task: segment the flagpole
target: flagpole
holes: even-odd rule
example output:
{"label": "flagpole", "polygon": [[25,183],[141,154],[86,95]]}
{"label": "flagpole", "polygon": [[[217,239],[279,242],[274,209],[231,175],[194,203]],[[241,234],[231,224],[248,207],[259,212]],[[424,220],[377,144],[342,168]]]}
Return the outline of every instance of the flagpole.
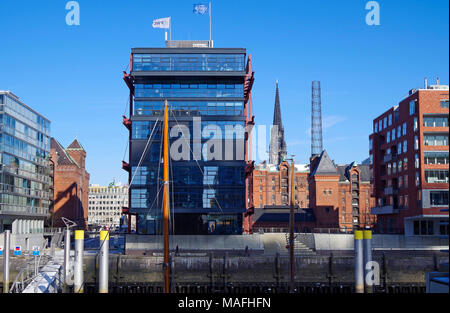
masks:
{"label": "flagpole", "polygon": [[210,37],[209,41],[210,39],[210,45],[211,43],[211,1],[209,1],[209,11],[210,25]]}

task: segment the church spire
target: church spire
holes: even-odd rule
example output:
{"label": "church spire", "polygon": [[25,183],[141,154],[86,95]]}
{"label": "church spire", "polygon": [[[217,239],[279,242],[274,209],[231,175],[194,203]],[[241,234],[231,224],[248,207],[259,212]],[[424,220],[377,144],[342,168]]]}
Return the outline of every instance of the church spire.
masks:
{"label": "church spire", "polygon": [[276,82],[276,90],[275,101],[274,110],[273,121],[273,125],[277,125],[280,129],[282,128],[281,113],[280,103],[279,96],[278,79]]}
{"label": "church spire", "polygon": [[287,153],[286,150],[286,145],[284,137],[284,129],[282,125],[281,110],[279,96],[278,79],[276,82],[276,91],[274,108],[273,125],[271,131],[271,138],[269,150],[269,163],[279,165],[284,159]]}

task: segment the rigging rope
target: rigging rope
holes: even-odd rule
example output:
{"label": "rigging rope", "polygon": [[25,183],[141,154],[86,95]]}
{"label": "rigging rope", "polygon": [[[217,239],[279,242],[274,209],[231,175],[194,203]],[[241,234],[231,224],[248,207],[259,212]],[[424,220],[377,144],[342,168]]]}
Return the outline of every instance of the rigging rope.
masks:
{"label": "rigging rope", "polygon": [[[217,204],[222,214],[224,212],[219,202],[215,196],[215,194],[214,193],[213,197]],[[193,158],[195,161],[202,175],[202,177],[204,177],[204,173],[199,164],[198,160],[194,158]],[[171,111],[174,118],[178,126],[179,125],[180,125],[173,112],[174,111]],[[207,181],[207,185],[210,189],[214,190],[213,189],[209,183]],[[188,144],[191,153],[192,153],[193,156],[194,154],[191,148],[190,144],[189,142],[189,146]]]}

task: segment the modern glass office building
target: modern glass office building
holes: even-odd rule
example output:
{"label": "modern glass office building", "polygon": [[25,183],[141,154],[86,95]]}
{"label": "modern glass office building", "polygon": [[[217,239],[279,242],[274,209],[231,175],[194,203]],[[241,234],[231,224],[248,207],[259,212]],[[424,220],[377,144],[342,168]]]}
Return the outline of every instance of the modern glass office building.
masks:
{"label": "modern glass office building", "polygon": [[125,165],[130,177],[130,213],[137,214],[137,231],[141,234],[162,234],[161,211],[162,191],[162,129],[164,100],[168,100],[169,108],[170,158],[170,195],[171,225],[175,234],[242,234],[243,215],[247,211],[246,196],[246,181],[247,137],[245,129],[249,116],[248,99],[251,87],[248,83],[248,62],[245,48],[186,48],[184,43],[182,48],[132,48],[130,74],[125,73],[124,79],[130,89],[130,117],[123,122],[130,129],[129,164]]}
{"label": "modern glass office building", "polygon": [[19,242],[23,239],[26,246],[21,248],[25,250],[29,249],[29,239],[34,233],[42,238],[45,218],[49,215],[50,200],[53,196],[50,191],[52,180],[49,160],[50,146],[50,121],[23,103],[12,92],[0,90],[0,207],[0,232],[11,230],[14,238]]}

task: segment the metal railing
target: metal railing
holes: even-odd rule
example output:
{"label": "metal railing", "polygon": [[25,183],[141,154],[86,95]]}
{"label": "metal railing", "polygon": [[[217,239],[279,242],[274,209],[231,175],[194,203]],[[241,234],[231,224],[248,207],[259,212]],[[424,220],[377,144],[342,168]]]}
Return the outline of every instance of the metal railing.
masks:
{"label": "metal railing", "polygon": [[24,267],[20,271],[16,277],[9,292],[12,293],[22,293],[27,286],[37,277],[40,271],[52,258],[50,255],[40,255],[38,256],[29,258]]}

